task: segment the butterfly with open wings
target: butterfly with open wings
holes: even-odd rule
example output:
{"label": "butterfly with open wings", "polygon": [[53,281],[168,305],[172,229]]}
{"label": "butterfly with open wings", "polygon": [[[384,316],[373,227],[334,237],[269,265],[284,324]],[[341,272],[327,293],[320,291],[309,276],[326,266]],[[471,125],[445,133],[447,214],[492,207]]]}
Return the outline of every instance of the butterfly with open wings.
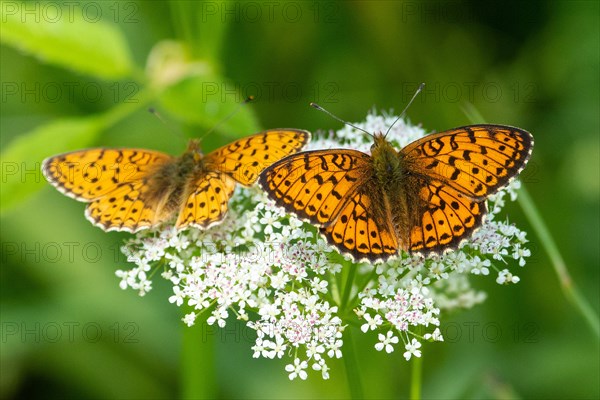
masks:
{"label": "butterfly with open wings", "polygon": [[191,139],[187,151],[179,158],[153,150],[93,148],[66,153],[47,158],[42,164],[42,171],[47,180],[61,192],[77,200],[88,203],[85,213],[87,218],[95,225],[107,231],[113,230],[134,232],[156,226],[177,216],[175,227],[182,230],[190,226],[206,229],[222,221],[228,209],[228,204],[237,183],[248,186],[254,183],[263,169],[284,156],[297,152],[310,140],[310,132],[293,129],[272,129],[233,142],[206,155],[201,154],[198,141]]}
{"label": "butterfly with open wings", "polygon": [[288,156],[274,163],[263,171],[259,178],[259,184],[278,205],[300,218],[318,226],[322,235],[341,252],[358,261],[384,261],[402,251],[421,254],[440,253],[456,248],[482,224],[486,213],[486,198],[505,186],[523,170],[531,154],[533,145],[533,136],[523,129],[501,125],[470,125],[426,136],[397,151],[382,133],[375,134],[371,154],[349,149],[336,149],[305,151]]}

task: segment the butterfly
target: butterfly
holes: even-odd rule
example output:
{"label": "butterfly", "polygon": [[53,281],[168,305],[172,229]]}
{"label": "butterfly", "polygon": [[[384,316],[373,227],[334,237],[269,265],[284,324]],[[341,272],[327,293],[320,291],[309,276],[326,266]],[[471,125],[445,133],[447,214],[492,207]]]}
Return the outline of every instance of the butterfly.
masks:
{"label": "butterfly", "polygon": [[121,149],[95,148],[70,152],[47,158],[42,162],[42,172],[46,179],[62,193],[77,200],[88,203],[85,212],[86,218],[101,229],[134,232],[156,226],[177,216],[175,227],[181,230],[190,226],[206,229],[221,222],[228,211],[228,204],[237,183],[247,186],[253,185],[262,169],[285,156],[297,152],[310,140],[310,132],[293,129],[272,129],[237,140],[206,155],[201,154],[198,140],[191,140],[186,151],[178,158],[158,151],[125,148]]}
{"label": "butterfly", "polygon": [[416,254],[442,253],[456,248],[482,224],[486,213],[486,198],[506,185],[523,170],[532,152],[533,138],[530,133],[519,128],[501,125],[470,125],[428,135],[413,142],[397,151],[382,133],[375,134],[370,155],[352,149],[332,149],[300,152],[277,161],[263,171],[259,178],[259,184],[276,204],[296,216],[317,226],[329,244],[358,261],[384,261],[401,251]]}

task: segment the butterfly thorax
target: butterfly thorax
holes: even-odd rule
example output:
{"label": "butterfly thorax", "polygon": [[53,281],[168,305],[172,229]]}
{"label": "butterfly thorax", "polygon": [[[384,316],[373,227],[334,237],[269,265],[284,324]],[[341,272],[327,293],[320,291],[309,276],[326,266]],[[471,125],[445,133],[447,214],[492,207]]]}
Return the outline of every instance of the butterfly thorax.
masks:
{"label": "butterfly thorax", "polygon": [[203,157],[203,156],[200,145],[200,141],[197,139],[192,139],[188,142],[188,146],[187,150],[181,158],[188,157],[192,157],[195,161],[199,162]]}
{"label": "butterfly thorax", "polygon": [[157,214],[165,217],[178,211],[183,198],[187,195],[187,188],[203,170],[203,157],[196,140],[191,140],[185,153],[169,162],[157,166],[152,172],[147,175],[148,192],[147,194],[149,203],[154,204]]}
{"label": "butterfly thorax", "polygon": [[[413,187],[415,181],[410,172],[410,167],[404,157],[402,152],[397,151],[390,142],[386,140],[383,134],[375,134],[371,152],[374,178],[377,182],[377,187],[382,190],[380,200],[385,206],[379,208],[387,210],[386,214],[378,217],[391,220],[392,226],[397,233],[400,240],[409,234],[408,227],[413,225],[418,217],[419,191]],[[409,243],[401,243],[402,248],[406,248]]]}
{"label": "butterfly thorax", "polygon": [[402,164],[398,152],[385,138],[382,134],[376,134],[374,137],[375,141],[371,148],[371,153],[375,175],[380,184],[384,187],[395,184],[402,178],[403,172]]}

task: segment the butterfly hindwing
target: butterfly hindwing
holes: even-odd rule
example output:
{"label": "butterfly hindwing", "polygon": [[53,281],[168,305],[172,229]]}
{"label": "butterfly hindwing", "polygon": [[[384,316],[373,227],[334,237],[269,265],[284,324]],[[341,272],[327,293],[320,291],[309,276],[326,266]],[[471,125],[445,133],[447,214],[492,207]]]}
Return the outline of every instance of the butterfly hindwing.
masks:
{"label": "butterfly hindwing", "polygon": [[390,221],[389,215],[379,215],[378,210],[384,211],[375,204],[379,200],[374,200],[371,196],[379,197],[378,188],[365,184],[350,193],[349,198],[335,219],[334,222],[321,228],[321,233],[325,236],[329,243],[337,247],[341,252],[350,254],[356,260],[374,260],[397,253],[398,243],[396,236]]}
{"label": "butterfly hindwing", "polygon": [[147,199],[146,192],[147,187],[142,180],[135,181],[121,184],[106,194],[89,203],[86,209],[86,216],[94,225],[98,226],[107,231],[113,230],[134,232],[151,227],[157,223],[158,218],[156,205]]}
{"label": "butterfly hindwing", "polygon": [[234,191],[236,183],[229,175],[216,171],[211,171],[203,175],[197,180],[190,183],[187,198],[182,204],[176,224],[177,228],[182,229],[189,225],[203,229],[207,228],[222,221],[226,214],[228,209],[228,203]]}
{"label": "butterfly hindwing", "polygon": [[428,184],[424,183],[420,191],[420,197],[422,201],[418,217],[410,231],[409,244],[408,250],[412,252],[439,252],[449,248],[456,248],[463,239],[468,236],[482,224],[486,210],[485,202],[476,201],[438,180],[429,180]]}

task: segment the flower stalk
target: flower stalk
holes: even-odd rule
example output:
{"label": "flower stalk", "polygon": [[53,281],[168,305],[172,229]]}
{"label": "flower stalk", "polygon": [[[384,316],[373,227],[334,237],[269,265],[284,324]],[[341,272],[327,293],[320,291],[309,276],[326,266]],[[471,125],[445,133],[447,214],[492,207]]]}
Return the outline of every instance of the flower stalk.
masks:
{"label": "flower stalk", "polygon": [[201,316],[201,319],[197,319],[195,325],[190,327],[183,327],[182,337],[181,358],[182,382],[181,387],[183,399],[205,399],[216,398],[218,395],[217,388],[215,384],[217,382],[215,369],[211,367],[215,364],[215,336],[206,333],[206,318]]}
{"label": "flower stalk", "polygon": [[422,375],[422,357],[415,357],[411,362],[411,375],[410,398],[412,400],[421,400]]}
{"label": "flower stalk", "polygon": [[347,327],[344,332],[345,350],[343,359],[345,367],[347,381],[350,394],[352,399],[363,399],[364,395],[359,367],[354,340],[353,339],[352,327]]}

